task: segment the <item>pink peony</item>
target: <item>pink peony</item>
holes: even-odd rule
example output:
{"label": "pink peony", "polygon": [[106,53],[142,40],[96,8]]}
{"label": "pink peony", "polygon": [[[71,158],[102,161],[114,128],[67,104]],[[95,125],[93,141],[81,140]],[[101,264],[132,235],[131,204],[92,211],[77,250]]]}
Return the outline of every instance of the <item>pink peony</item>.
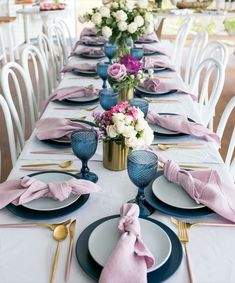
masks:
{"label": "pink peony", "polygon": [[109,65],[108,71],[108,75],[114,80],[119,82],[123,80],[126,76],[127,75],[126,68],[124,65],[117,63],[114,64],[110,66]]}
{"label": "pink peony", "polygon": [[134,57],[130,55],[123,55],[125,56],[121,57],[120,62],[121,64],[125,65],[127,73],[132,74],[137,74],[140,69],[141,71],[142,65],[142,63]]}

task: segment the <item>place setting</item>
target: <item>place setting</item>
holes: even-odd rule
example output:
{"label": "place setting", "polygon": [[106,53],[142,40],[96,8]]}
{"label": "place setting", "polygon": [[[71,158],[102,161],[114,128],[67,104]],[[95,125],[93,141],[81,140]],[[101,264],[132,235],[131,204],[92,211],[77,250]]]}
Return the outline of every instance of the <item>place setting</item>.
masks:
{"label": "place setting", "polygon": [[71,56],[77,56],[82,58],[91,59],[100,59],[105,57],[105,54],[102,48],[88,47],[81,47],[83,48],[78,48],[75,50],[71,52]]}
{"label": "place setting", "polygon": [[93,77],[97,76],[96,63],[78,63],[80,64],[67,65],[63,68],[62,72],[65,73],[70,72],[75,75],[85,77]]}
{"label": "place setting", "polygon": [[133,42],[136,44],[150,44],[154,43],[159,42],[159,40],[156,34],[155,33],[147,34],[143,33],[145,34],[143,34],[135,41]]}

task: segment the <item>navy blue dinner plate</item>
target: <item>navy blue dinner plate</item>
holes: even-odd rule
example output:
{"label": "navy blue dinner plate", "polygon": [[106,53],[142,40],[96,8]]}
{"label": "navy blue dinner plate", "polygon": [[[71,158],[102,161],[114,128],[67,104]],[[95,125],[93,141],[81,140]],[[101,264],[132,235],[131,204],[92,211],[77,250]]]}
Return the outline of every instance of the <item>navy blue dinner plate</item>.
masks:
{"label": "navy blue dinner plate", "polygon": [[[197,218],[204,217],[215,213],[212,210],[207,207],[200,208],[194,209],[186,209],[178,208],[168,205],[161,201],[153,194],[152,189],[152,184],[145,189],[145,198],[147,203],[151,205],[154,209],[158,210],[166,214],[180,218]],[[156,176],[156,178],[157,178],[162,175],[163,175],[163,171],[159,171]]]}
{"label": "navy blue dinner plate", "polygon": [[[181,263],[182,259],[182,247],[180,242],[178,238],[174,232],[168,227],[164,224],[156,220],[149,218],[145,218],[145,219],[154,223],[162,228],[166,232],[170,239],[172,246],[172,250],[170,255],[167,261],[159,268],[147,274],[148,279],[148,283],[157,283],[167,279],[176,271]],[[95,222],[90,225],[82,232],[77,241],[76,248],[76,255],[78,262],[83,270],[87,274],[96,281],[98,281],[102,270],[102,268],[91,256],[88,249],[88,241],[91,234],[94,229],[102,223],[110,219],[119,217],[119,215],[115,215],[103,218]]]}
{"label": "navy blue dinner plate", "polygon": [[138,39],[133,43],[138,44],[150,44],[158,42],[157,40],[138,40]]}
{"label": "navy blue dinner plate", "polygon": [[[51,219],[59,217],[64,216],[78,209],[86,203],[89,197],[89,194],[84,194],[86,195],[81,195],[75,202],[70,205],[66,207],[55,210],[49,211],[42,211],[32,210],[28,208],[21,206],[16,206],[12,204],[7,205],[6,208],[15,215],[26,219],[39,220]],[[43,172],[39,172],[27,175],[31,177],[41,174],[46,174],[54,172],[58,172],[55,170],[56,171],[51,170],[53,171]],[[77,178],[76,175],[70,173],[64,172],[59,172],[60,174],[64,174],[69,175],[74,178]]]}
{"label": "navy blue dinner plate", "polygon": [[142,90],[136,89],[135,90],[135,95],[139,97],[144,97],[142,96],[149,97],[156,97],[168,95],[172,94],[177,92],[177,90],[171,90],[167,92],[163,93],[157,93],[153,94],[141,91]]}
{"label": "navy blue dinner plate", "polygon": [[97,76],[97,72],[96,71],[92,72],[86,72],[75,70],[72,71],[72,72],[74,75],[86,77],[93,77]]}

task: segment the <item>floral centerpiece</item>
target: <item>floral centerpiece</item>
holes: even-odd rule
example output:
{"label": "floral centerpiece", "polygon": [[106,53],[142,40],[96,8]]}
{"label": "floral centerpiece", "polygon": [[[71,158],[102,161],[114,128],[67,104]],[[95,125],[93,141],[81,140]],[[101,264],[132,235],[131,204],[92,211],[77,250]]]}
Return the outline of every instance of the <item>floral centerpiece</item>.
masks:
{"label": "floral centerpiece", "polygon": [[149,6],[148,0],[139,0],[135,5],[132,0],[117,0],[109,5],[111,7],[105,6],[98,8],[93,8],[91,13],[87,13],[79,17],[80,22],[84,23],[90,21],[93,23],[97,33],[97,35],[103,35],[110,39],[110,43],[118,45],[118,51],[117,57],[129,53],[128,42],[128,38],[135,40],[143,33],[150,34],[154,32],[153,17],[151,13],[151,9]]}
{"label": "floral centerpiece", "polygon": [[100,130],[101,136],[103,139],[104,143],[103,163],[106,168],[113,170],[122,170],[126,168],[126,160],[129,149],[130,150],[147,146],[151,145],[154,137],[153,132],[144,118],[144,114],[140,109],[135,107],[131,107],[127,102],[123,102],[123,103],[112,107],[111,110],[106,111],[103,113],[97,112],[93,113],[95,122],[97,126]]}
{"label": "floral centerpiece", "polygon": [[[126,101],[132,98],[133,98],[133,91],[135,86],[136,86],[145,79],[145,78],[151,76],[148,74],[144,74],[142,70],[142,63],[134,57],[130,55],[124,55],[124,56],[120,58],[119,62],[112,64],[108,69],[108,79],[109,83],[114,90],[119,92],[119,103]],[[152,70],[148,73],[152,74]]]}

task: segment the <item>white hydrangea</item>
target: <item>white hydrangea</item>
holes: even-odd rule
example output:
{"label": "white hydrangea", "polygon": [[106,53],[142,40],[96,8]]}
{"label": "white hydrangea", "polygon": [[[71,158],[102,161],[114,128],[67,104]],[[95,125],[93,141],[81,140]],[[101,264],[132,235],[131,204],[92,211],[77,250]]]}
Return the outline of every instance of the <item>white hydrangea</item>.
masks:
{"label": "white hydrangea", "polygon": [[134,7],[134,3],[130,0],[128,0],[126,3],[127,10],[132,11]]}
{"label": "white hydrangea", "polygon": [[93,15],[91,19],[92,22],[96,25],[97,25],[101,24],[102,18],[101,14],[98,12],[94,14]]}
{"label": "white hydrangea", "polygon": [[145,33],[148,34],[152,34],[154,32],[154,28],[153,25],[149,24],[145,29]]}
{"label": "white hydrangea", "polygon": [[84,16],[80,15],[78,17],[78,21],[83,24],[84,23],[86,22],[86,18],[85,20]]}
{"label": "white hydrangea", "polygon": [[114,2],[112,5],[113,8],[116,9],[119,7],[118,4],[119,3]]}
{"label": "white hydrangea", "polygon": [[118,24],[118,29],[121,31],[126,31],[127,29],[127,23],[124,21],[120,21]]}
{"label": "white hydrangea", "polygon": [[114,138],[118,135],[116,131],[114,126],[113,125],[109,125],[108,127],[107,125],[106,132],[107,130],[107,134],[110,138]]}
{"label": "white hydrangea", "polygon": [[136,23],[134,22],[133,22],[129,24],[127,28],[128,32],[132,34],[135,33],[138,27]]}
{"label": "white hydrangea", "polygon": [[108,7],[104,6],[103,5],[100,9],[100,13],[102,16],[103,17],[109,17],[110,15],[110,9]]}
{"label": "white hydrangea", "polygon": [[138,27],[140,27],[144,25],[144,20],[142,16],[139,15],[134,18],[134,22],[136,23]]}
{"label": "white hydrangea", "polygon": [[126,21],[127,19],[127,15],[124,11],[120,10],[117,11],[115,16],[118,21]]}
{"label": "white hydrangea", "polygon": [[106,37],[110,37],[112,35],[112,31],[111,28],[107,27],[109,26],[104,26],[102,29],[102,35]]}
{"label": "white hydrangea", "polygon": [[138,6],[141,8],[146,9],[148,6],[148,0],[138,0]]}

